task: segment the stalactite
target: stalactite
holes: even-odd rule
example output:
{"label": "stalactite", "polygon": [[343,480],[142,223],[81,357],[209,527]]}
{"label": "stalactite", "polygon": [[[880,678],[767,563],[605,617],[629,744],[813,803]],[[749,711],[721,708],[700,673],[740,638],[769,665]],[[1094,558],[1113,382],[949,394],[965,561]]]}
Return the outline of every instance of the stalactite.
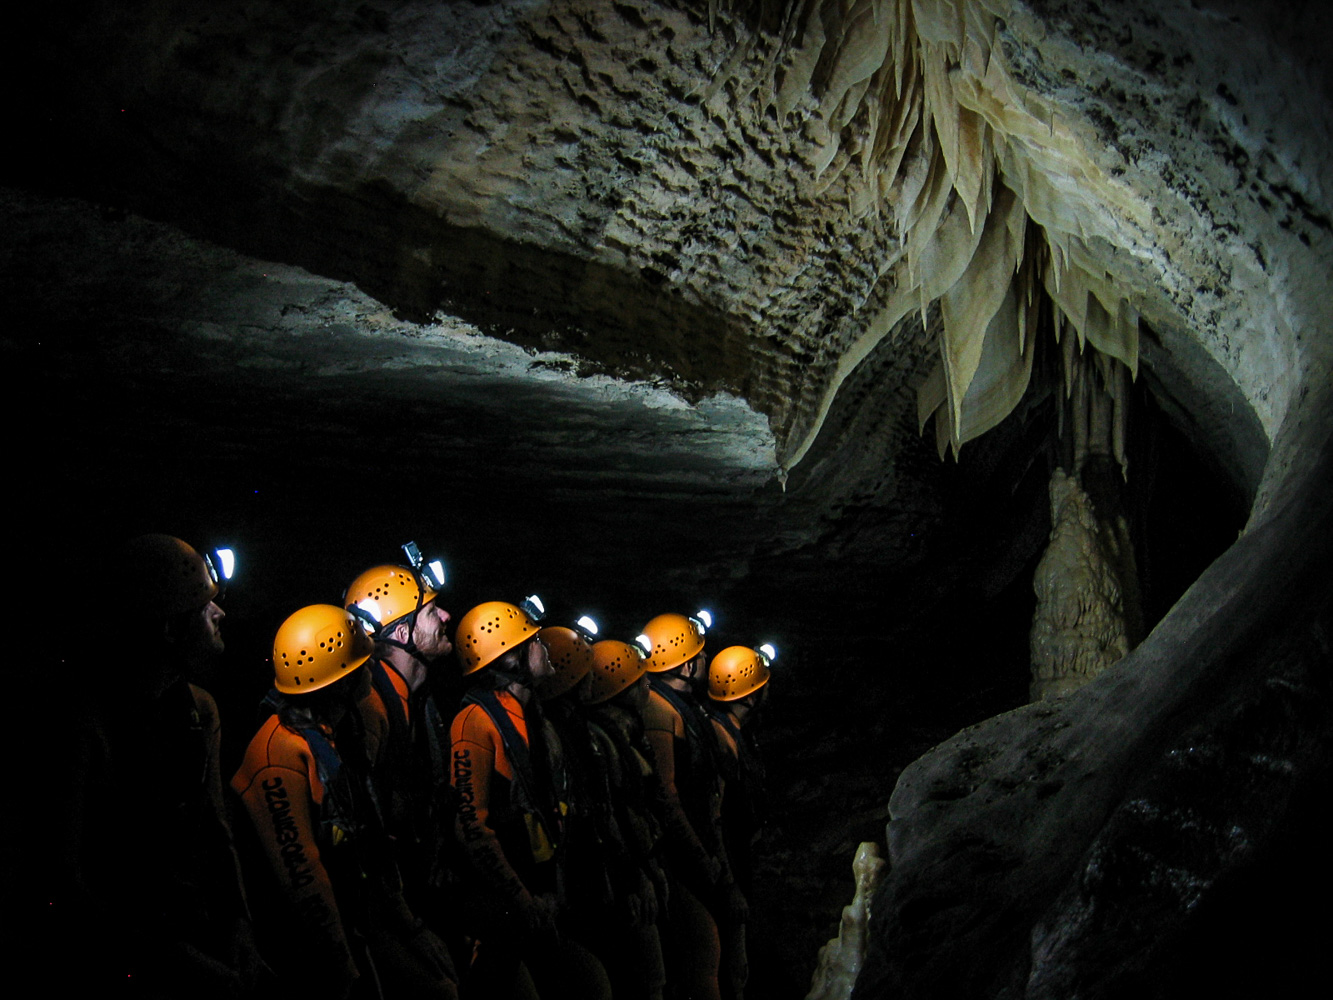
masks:
{"label": "stalactite", "polygon": [[[996,42],[999,21],[1009,13],[1009,0],[807,0],[803,36],[793,47],[777,99],[779,112],[790,114],[804,85],[818,97],[825,132],[814,161],[818,190],[829,190],[842,173],[854,167],[867,197],[852,195],[852,202],[892,220],[904,249],[882,279],[887,303],[867,321],[850,363],[839,363],[804,439],[792,448],[782,464],[788,470],[801,460],[818,432],[840,385],[862,357],[904,316],[940,301],[945,317],[940,338],[940,366],[919,389],[918,416],[922,429],[932,414],[937,422],[937,440],[954,451],[999,421],[1021,400],[1031,369],[1029,307],[1040,291],[1050,298],[1057,316],[1051,331],[1071,333],[1079,346],[1115,358],[1137,376],[1137,313],[1087,247],[1099,228],[1085,207],[1090,199],[1105,199],[1133,220],[1145,210],[1094,167],[1070,130],[1048,104],[1016,83]],[[844,128],[863,110],[867,131],[856,155],[839,157]],[[1031,242],[1041,248],[1042,267],[1022,267]]]}

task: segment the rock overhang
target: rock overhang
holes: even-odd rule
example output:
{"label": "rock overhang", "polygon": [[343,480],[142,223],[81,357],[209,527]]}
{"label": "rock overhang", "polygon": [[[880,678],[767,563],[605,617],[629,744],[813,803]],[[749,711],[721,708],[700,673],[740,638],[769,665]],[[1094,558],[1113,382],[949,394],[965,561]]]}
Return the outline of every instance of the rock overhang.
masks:
{"label": "rock overhang", "polygon": [[[806,543],[829,537],[827,525],[883,489],[883,506],[904,496],[894,474],[827,457],[876,441],[873,465],[917,462],[907,397],[926,379],[940,337],[934,306],[867,334],[891,295],[902,234],[874,207],[856,145],[866,140],[854,106],[826,107],[833,54],[810,63],[811,45],[831,51],[856,27],[827,6],[495,2],[493,5],[341,4],[315,14],[240,4],[202,11],[183,5],[124,10],[92,4],[78,19],[53,24],[12,66],[42,69],[24,120],[36,143],[32,159],[10,170],[29,187],[43,185],[142,212],[242,252],[230,265],[198,262],[176,277],[191,288],[176,297],[155,289],[161,323],[131,309],[61,363],[75,380],[79,361],[142,350],[144,375],[169,337],[140,335],[135,317],[172,326],[195,361],[302,384],[339,385],[331,396],[375,408],[395,391],[415,393],[404,371],[448,413],[451,350],[474,330],[507,339],[534,395],[512,384],[460,379],[535,416],[541,391],[581,384],[600,401],[575,418],[560,392],[546,395],[572,418],[564,443],[597,437],[608,450],[577,468],[584,486],[634,451],[636,417],[623,424],[601,407],[620,398],[676,416],[666,436],[640,450],[675,455],[646,493],[774,490],[773,465],[792,466],[791,485],[822,495]],[[1027,134],[1018,145],[1067,202],[1087,250],[1147,322],[1149,380],[1186,432],[1252,495],[1271,439],[1295,393],[1328,370],[1328,297],[1318,292],[1329,265],[1325,148],[1308,137],[1327,129],[1326,89],[1307,39],[1269,17],[1215,4],[1191,14],[1184,6],[1128,4],[1114,16],[1083,4],[977,4],[978,16],[995,17],[992,53],[1006,62],[1026,110],[1048,114],[1051,141]],[[81,263],[80,281],[128,257],[108,244]],[[560,449],[550,418],[523,449]],[[691,415],[649,400],[716,401]],[[446,448],[447,425],[417,424]],[[851,117],[838,139],[827,125],[834,112]],[[692,459],[698,445],[715,448],[720,464]],[[356,421],[320,418],[355,439]],[[824,455],[822,470],[801,469],[799,458]],[[133,224],[121,227],[132,246],[145,246]],[[758,421],[723,400],[746,400]]]}

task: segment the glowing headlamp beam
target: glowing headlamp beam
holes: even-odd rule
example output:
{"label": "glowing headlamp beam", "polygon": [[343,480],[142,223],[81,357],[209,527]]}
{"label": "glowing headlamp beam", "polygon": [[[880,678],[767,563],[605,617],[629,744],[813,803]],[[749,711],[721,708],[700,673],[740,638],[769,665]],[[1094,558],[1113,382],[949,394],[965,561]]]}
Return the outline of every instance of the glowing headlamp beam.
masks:
{"label": "glowing headlamp beam", "polygon": [[424,569],[423,573],[435,589],[440,589],[445,585],[446,579],[444,566],[441,560],[432,560]]}
{"label": "glowing headlamp beam", "polygon": [[234,573],[236,560],[234,550],[227,548],[219,548],[215,552],[218,562],[218,569],[223,580],[230,580]]}

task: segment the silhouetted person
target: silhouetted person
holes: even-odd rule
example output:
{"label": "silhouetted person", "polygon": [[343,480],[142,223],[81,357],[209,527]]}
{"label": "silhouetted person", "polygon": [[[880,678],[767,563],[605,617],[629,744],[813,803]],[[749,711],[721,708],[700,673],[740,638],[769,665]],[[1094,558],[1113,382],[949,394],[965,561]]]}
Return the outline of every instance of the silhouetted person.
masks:
{"label": "silhouetted person", "polygon": [[99,630],[84,636],[83,689],[58,691],[67,701],[54,715],[61,723],[49,780],[57,783],[53,802],[56,887],[50,905],[62,986],[102,991],[110,987],[148,996],[241,997],[249,994],[261,972],[223,797],[219,763],[220,725],[215,699],[188,679],[223,653],[218,567],[180,539],[159,534],[137,537],[122,548],[110,584],[121,619],[105,618]]}
{"label": "silhouetted person", "polygon": [[[718,653],[710,663],[708,677],[709,713],[717,733],[724,788],[721,810],[721,830],[729,864],[738,889],[748,899],[753,885],[753,849],[766,815],[765,769],[750,723],[767,695],[771,661],[777,652],[767,644],[757,650],[741,646],[730,646]],[[741,999],[749,973],[746,940],[746,921],[741,913],[721,916],[719,926],[722,943],[722,988],[724,997],[733,1000]]]}

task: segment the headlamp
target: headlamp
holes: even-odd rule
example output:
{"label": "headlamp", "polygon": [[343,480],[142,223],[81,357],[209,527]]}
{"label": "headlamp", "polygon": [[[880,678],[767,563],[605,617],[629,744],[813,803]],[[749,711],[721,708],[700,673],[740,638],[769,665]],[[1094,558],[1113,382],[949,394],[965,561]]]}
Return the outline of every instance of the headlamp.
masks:
{"label": "headlamp", "polygon": [[594,640],[600,630],[596,621],[589,616],[584,615],[575,622],[574,628],[590,641]]}
{"label": "headlamp", "polygon": [[765,666],[769,666],[777,658],[777,648],[770,643],[766,643],[759,646],[756,651],[764,661]]}
{"label": "headlamp", "polygon": [[222,600],[227,582],[231,579],[235,568],[235,552],[230,548],[218,548],[203,554],[203,560],[208,574],[211,580],[218,589],[218,593],[215,600]]}
{"label": "headlamp", "polygon": [[640,634],[635,638],[631,644],[640,654],[643,658],[647,658],[651,656],[653,651],[653,646],[651,638],[645,634]]}
{"label": "headlamp", "polygon": [[519,605],[520,609],[534,622],[539,622],[544,619],[546,612],[544,605],[539,596],[533,594],[525,598]]}
{"label": "headlamp", "polygon": [[711,627],[713,623],[713,617],[709,611],[701,609],[692,616],[690,616],[690,620],[694,622],[701,636],[706,633],[707,629]]}
{"label": "headlamp", "polygon": [[426,564],[417,544],[412,540],[402,546],[403,551],[409,564],[414,571],[429,588],[437,591],[443,588],[446,582],[446,575],[444,566],[441,560],[436,559]]}
{"label": "headlamp", "polygon": [[444,587],[446,582],[446,576],[444,566],[441,560],[434,560],[422,567],[420,571],[423,577],[430,585],[434,589],[438,591]]}
{"label": "headlamp", "polygon": [[222,580],[230,580],[233,575],[235,567],[235,555],[234,550],[227,548],[220,548],[215,551],[218,567]]}

